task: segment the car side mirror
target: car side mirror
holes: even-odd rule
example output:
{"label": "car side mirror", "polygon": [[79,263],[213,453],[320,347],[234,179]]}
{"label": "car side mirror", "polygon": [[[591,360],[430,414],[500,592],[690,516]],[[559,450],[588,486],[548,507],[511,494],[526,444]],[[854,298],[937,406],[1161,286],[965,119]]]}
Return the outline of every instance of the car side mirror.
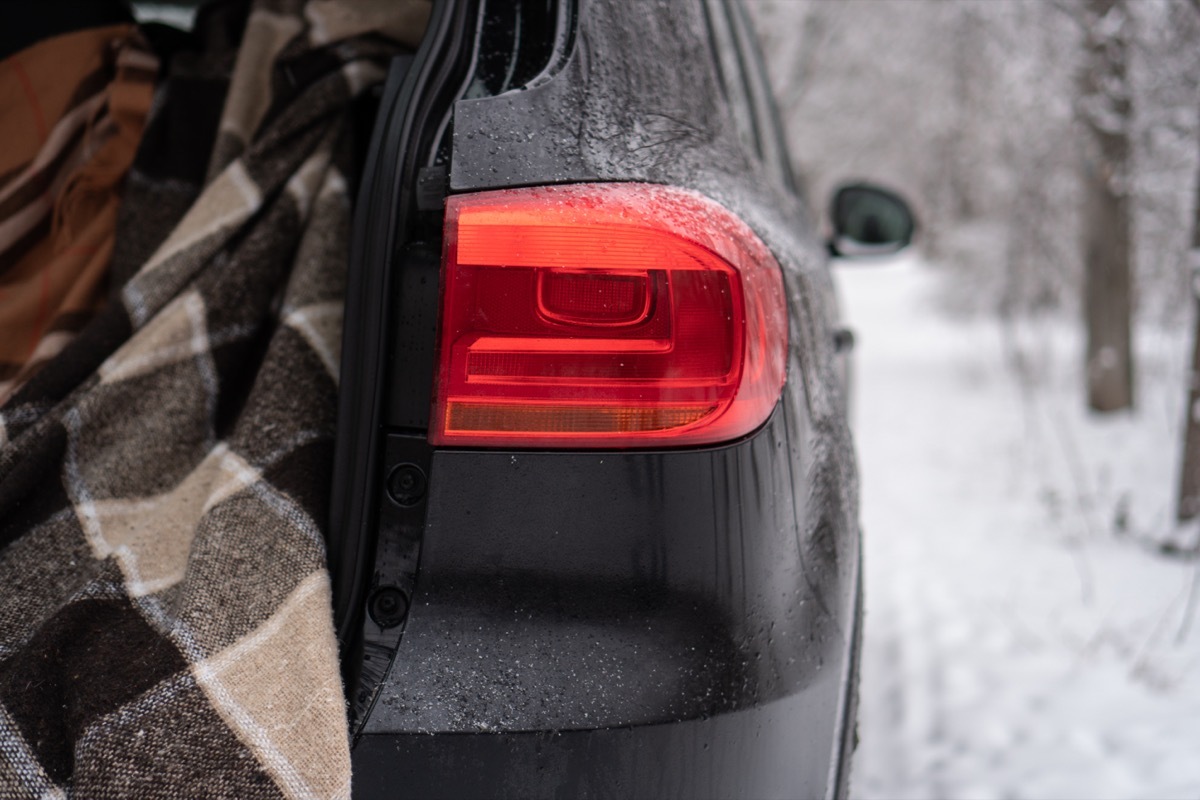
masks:
{"label": "car side mirror", "polygon": [[828,242],[830,254],[845,258],[856,258],[889,255],[900,251],[912,242],[916,229],[916,220],[907,202],[896,193],[868,183],[845,184],[835,191],[829,210],[834,233]]}

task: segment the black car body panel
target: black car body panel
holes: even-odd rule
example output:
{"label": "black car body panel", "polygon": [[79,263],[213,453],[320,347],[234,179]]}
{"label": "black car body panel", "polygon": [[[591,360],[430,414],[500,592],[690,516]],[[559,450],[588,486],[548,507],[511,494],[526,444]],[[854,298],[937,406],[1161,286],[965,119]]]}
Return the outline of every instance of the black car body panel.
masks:
{"label": "black car body panel", "polygon": [[[831,530],[806,534],[824,551],[818,560],[802,552],[801,516],[811,495],[802,426],[781,406],[759,432],[731,446],[690,451],[566,453],[451,451],[435,453],[418,585],[403,642],[355,749],[356,796],[548,796],[567,786],[567,796],[823,796],[838,765],[847,643],[838,626],[836,573],[826,567],[843,543]],[[405,780],[384,780],[388,764],[403,769]]]}
{"label": "black car body panel", "polygon": [[363,736],[354,750],[354,797],[359,798],[423,797],[427,798],[525,797],[602,798],[790,798],[823,796],[834,777],[827,773],[828,730],[808,724],[810,719],[828,717],[833,711],[825,704],[834,694],[831,686],[827,691],[792,695],[780,700],[707,719],[693,719],[667,724],[564,732],[552,731],[521,733]]}
{"label": "black car body panel", "polygon": [[[370,584],[355,591],[334,585],[354,605],[340,629],[355,712],[355,796],[832,796],[843,791],[853,709],[859,586],[856,474],[834,354],[833,292],[824,252],[793,184],[765,81],[741,10],[702,0],[634,3],[598,0],[538,4],[558,21],[545,68],[524,88],[455,102],[449,137],[426,163],[449,166],[449,193],[562,183],[628,181],[670,184],[704,193],[742,217],[768,245],[783,268],[790,317],[788,380],[773,416],[759,430],[737,442],[705,448],[633,451],[432,450],[417,419],[396,414],[408,385],[428,396],[427,359],[397,356],[409,344],[414,303],[427,305],[437,234],[410,223],[392,253],[390,290],[354,302],[385,304],[380,386],[343,388],[343,419],[347,393],[374,391],[381,400],[361,429],[375,432],[371,485],[356,493],[369,508],[357,512],[373,534]],[[411,609],[400,627],[369,606],[382,587],[399,589]],[[419,472],[420,498],[386,490],[388,478]]]}
{"label": "black car body panel", "polygon": [[721,713],[781,697],[818,680],[826,662],[837,663],[841,639],[825,630],[832,622],[823,575],[807,572],[796,545],[797,511],[794,488],[804,484],[804,457],[790,448],[787,416],[781,409],[759,433],[734,446],[669,453],[566,453],[454,451],[436,453],[417,594],[403,647],[363,732],[418,731],[566,730],[662,722]]}

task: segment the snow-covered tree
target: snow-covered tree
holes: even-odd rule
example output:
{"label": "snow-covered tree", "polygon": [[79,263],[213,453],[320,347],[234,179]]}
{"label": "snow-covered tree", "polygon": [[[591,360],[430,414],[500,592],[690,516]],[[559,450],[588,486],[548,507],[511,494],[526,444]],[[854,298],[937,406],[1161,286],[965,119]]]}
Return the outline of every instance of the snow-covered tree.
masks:
{"label": "snow-covered tree", "polygon": [[[1081,171],[1088,131],[1076,117],[1085,60],[1086,0],[746,0],[764,43],[798,170],[807,175],[813,204],[822,207],[831,189],[844,179],[869,178],[891,185],[909,197],[923,222],[922,248],[929,259],[948,268],[955,308],[1012,315],[1053,312],[1082,313],[1084,179]],[[1127,65],[1130,149],[1125,189],[1134,214],[1130,237],[1134,314],[1148,321],[1178,323],[1187,309],[1186,255],[1197,157],[1197,88],[1200,84],[1200,29],[1184,16],[1199,16],[1184,0],[1124,0],[1128,20]]]}

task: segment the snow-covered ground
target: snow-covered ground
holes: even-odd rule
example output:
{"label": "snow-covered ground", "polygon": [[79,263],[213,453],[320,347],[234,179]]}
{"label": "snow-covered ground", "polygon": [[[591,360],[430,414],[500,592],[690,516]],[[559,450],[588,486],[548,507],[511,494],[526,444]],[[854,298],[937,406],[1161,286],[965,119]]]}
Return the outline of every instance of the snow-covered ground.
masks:
{"label": "snow-covered ground", "polygon": [[1163,554],[1157,544],[1172,534],[1187,336],[1177,333],[1143,333],[1138,342],[1140,362],[1138,412],[1099,419],[1084,411],[1079,334],[1064,322],[1003,326],[996,320],[955,321],[938,309],[942,274],[914,259],[886,266],[837,267],[845,315],[857,334],[854,415],[862,484],[866,587],[866,620],[858,745],[850,793],[858,798],[1200,798],[1200,620],[1196,560]]}

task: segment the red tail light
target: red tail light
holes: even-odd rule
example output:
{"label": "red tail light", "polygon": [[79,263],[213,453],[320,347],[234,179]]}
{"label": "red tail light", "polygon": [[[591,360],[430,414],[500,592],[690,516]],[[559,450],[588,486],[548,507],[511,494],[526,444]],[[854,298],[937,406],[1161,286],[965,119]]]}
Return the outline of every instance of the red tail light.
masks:
{"label": "red tail light", "polygon": [[747,434],[765,421],[777,401],[784,381],[787,326],[781,271],[768,250],[745,224],[719,204],[686,190],[645,184],[599,184],[507,190],[452,197],[447,201],[438,376],[430,441],[439,445],[623,447],[714,443]]}

